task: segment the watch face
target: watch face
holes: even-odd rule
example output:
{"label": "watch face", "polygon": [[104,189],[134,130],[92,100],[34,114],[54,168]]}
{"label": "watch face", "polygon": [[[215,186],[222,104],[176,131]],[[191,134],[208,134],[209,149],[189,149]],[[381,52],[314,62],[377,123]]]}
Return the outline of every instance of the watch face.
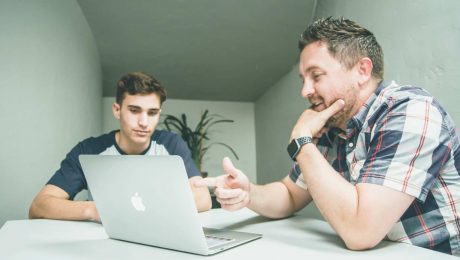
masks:
{"label": "watch face", "polygon": [[297,153],[299,147],[298,146],[296,139],[293,139],[288,146],[287,149],[289,156],[294,160],[295,160],[295,156]]}

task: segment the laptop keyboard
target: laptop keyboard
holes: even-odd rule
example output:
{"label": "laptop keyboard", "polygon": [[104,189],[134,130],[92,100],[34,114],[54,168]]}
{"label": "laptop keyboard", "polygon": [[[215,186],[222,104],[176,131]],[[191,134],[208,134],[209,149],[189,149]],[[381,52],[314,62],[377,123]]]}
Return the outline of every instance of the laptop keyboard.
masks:
{"label": "laptop keyboard", "polygon": [[217,246],[223,245],[231,242],[235,240],[235,239],[221,237],[210,235],[206,235],[206,240],[209,248],[211,248]]}

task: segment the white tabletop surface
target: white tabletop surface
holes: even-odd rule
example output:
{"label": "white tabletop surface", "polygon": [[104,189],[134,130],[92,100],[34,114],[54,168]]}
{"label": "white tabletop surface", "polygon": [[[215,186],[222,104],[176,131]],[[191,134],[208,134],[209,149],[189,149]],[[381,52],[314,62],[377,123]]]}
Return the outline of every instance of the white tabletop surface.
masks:
{"label": "white tabletop surface", "polygon": [[234,212],[229,212],[217,209],[199,214],[204,226],[218,228],[224,228],[264,234],[262,238],[212,256],[202,256],[142,245],[110,239],[107,236],[102,225],[90,222],[61,221],[51,220],[18,220],[6,222],[0,230],[0,259],[169,259],[194,259],[206,257],[212,259],[287,259],[291,260],[304,259],[415,259],[459,259],[445,254],[401,243],[395,243],[383,241],[375,249],[364,251],[352,251],[346,249],[343,242],[326,222],[320,220],[298,215],[290,218],[279,220],[270,220],[260,216],[247,209]]}

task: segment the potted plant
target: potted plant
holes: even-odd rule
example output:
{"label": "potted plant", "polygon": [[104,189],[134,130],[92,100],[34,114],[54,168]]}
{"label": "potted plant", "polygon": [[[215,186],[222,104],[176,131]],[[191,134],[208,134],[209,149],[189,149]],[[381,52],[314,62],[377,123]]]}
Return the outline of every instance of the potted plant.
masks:
{"label": "potted plant", "polygon": [[202,160],[207,151],[214,145],[220,145],[229,149],[236,159],[239,159],[235,151],[227,144],[220,142],[210,142],[209,133],[211,127],[220,123],[231,123],[235,120],[225,119],[216,114],[209,114],[207,108],[201,115],[200,119],[193,130],[187,123],[187,116],[183,112],[179,118],[172,115],[166,114],[162,123],[168,131],[173,131],[178,133],[187,144],[189,149],[190,149],[192,158],[204,178],[208,174],[202,171]]}

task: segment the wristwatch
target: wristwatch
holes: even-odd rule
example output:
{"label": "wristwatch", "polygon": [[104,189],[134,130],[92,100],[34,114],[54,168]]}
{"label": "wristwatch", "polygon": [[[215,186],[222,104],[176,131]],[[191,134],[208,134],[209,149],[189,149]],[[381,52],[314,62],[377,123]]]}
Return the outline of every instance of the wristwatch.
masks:
{"label": "wristwatch", "polygon": [[306,144],[313,143],[313,141],[312,137],[306,136],[295,139],[294,138],[291,142],[287,147],[287,151],[289,155],[293,161],[296,161],[296,157],[300,150],[302,146]]}

